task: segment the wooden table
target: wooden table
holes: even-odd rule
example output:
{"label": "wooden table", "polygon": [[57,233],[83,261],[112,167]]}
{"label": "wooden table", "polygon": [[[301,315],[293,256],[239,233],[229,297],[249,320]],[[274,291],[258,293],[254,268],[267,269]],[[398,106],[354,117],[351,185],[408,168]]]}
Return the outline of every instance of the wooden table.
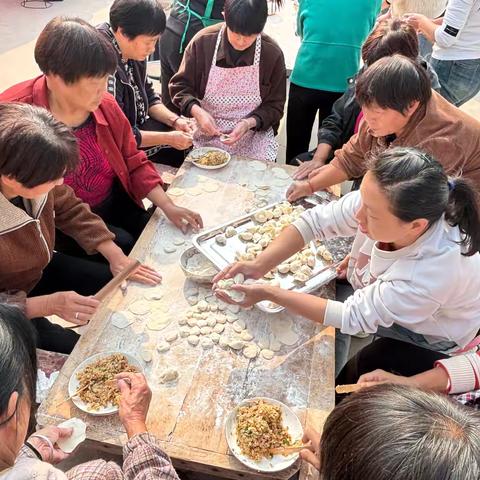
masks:
{"label": "wooden table", "polygon": [[[278,355],[283,355],[324,329],[315,344],[301,349],[276,370],[268,370],[268,361],[258,359],[254,361],[216,346],[210,350],[189,346],[184,338],[176,341],[169,352],[161,354],[155,351],[153,361],[144,368],[154,395],[147,421],[149,430],[157,436],[176,467],[231,479],[289,479],[301,466],[300,479],[316,479],[316,474],[310,466],[297,463],[288,470],[275,474],[261,475],[246,468],[229,453],[223,430],[226,416],[242,399],[257,396],[272,397],[287,404],[297,413],[303,424],[319,429],[334,405],[334,329],[321,327],[301,317],[294,317],[286,311],[273,316],[254,309],[240,313],[257,340],[269,334],[272,322],[294,321],[299,340],[295,345],[282,347]],[[149,288],[131,283],[125,297],[118,291],[109,298],[95,317],[70,356],[45,402],[40,406],[37,418],[40,425],[56,424],[71,417],[79,417],[88,423],[87,438],[97,448],[119,453],[126,440],[126,434],[117,416],[96,417],[83,413],[70,402],[59,405],[67,396],[68,381],[75,367],[88,356],[101,351],[122,351],[135,354],[144,342],[155,342],[167,332],[178,328],[176,321],[189,309],[184,292],[190,285],[179,267],[179,257],[185,246],[180,247],[176,253],[164,254],[162,244],[182,235],[157,210],[131,255],[152,265],[162,273],[164,281],[159,290],[164,292],[163,298],[151,303],[155,315],[169,315],[173,321],[164,331],[154,332],[145,328],[148,315],[123,330],[110,325],[111,310],[125,309],[128,304],[145,293]],[[220,183],[220,189],[214,193],[205,193],[198,196],[184,195],[173,200],[177,203],[196,210],[202,214],[206,227],[212,227],[244,214],[255,195],[240,185],[262,177],[265,184],[274,178],[269,170],[276,164],[270,164],[265,172],[252,171],[248,160],[234,157],[228,166],[220,170],[204,171],[187,162],[179,171],[173,185],[187,189],[197,184],[198,176],[206,176]],[[177,385],[160,385],[158,372],[167,366],[177,366],[180,376]],[[286,185],[272,191],[270,201],[282,200],[286,189]],[[333,299],[333,286],[329,285],[319,293]]]}

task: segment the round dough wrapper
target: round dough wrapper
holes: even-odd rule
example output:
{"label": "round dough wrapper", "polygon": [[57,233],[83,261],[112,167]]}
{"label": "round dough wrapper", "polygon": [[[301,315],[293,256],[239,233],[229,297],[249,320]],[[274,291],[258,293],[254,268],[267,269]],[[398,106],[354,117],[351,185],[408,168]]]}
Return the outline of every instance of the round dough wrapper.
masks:
{"label": "round dough wrapper", "polygon": [[144,315],[150,312],[150,306],[148,302],[143,300],[138,300],[129,305],[128,310],[135,315]]}
{"label": "round dough wrapper", "polygon": [[70,453],[74,451],[76,447],[86,439],[86,428],[87,426],[85,422],[78,418],[72,418],[59,424],[58,427],[63,428],[72,428],[73,430],[72,435],[68,438],[62,438],[58,439],[56,443],[62,451],[66,453]]}
{"label": "round dough wrapper", "polygon": [[184,195],[185,191],[184,189],[177,187],[172,187],[174,188],[169,188],[167,192],[169,195],[176,196],[180,196]]}

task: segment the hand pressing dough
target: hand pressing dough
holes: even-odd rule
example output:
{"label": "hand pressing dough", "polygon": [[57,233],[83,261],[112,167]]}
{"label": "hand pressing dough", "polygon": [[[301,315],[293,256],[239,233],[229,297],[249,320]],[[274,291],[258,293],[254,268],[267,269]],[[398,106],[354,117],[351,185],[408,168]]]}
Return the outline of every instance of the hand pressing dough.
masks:
{"label": "hand pressing dough", "polygon": [[157,344],[156,348],[159,353],[163,353],[168,351],[169,349],[170,351],[170,344],[166,341],[161,341]]}
{"label": "hand pressing dough", "polygon": [[256,358],[259,352],[258,346],[254,344],[247,344],[243,350],[243,353],[245,357],[249,359],[253,359]]}
{"label": "hand pressing dough", "polygon": [[178,332],[176,331],[172,331],[174,332],[170,332],[165,335],[165,340],[170,343],[175,341],[178,337]]}
{"label": "hand pressing dough", "polygon": [[112,315],[112,325],[116,327],[121,329],[125,328],[130,325],[134,322],[134,319],[132,315],[128,312],[120,311],[122,312],[114,312]]}
{"label": "hand pressing dough", "polygon": [[59,438],[56,443],[61,450],[66,453],[70,453],[74,451],[76,447],[86,439],[86,428],[87,426],[85,422],[78,418],[72,418],[59,424],[58,427],[63,428],[73,428],[72,435],[68,438]]}
{"label": "hand pressing dough", "polygon": [[163,245],[163,251],[168,254],[174,253],[176,250],[176,246],[171,243],[167,243]]}
{"label": "hand pressing dough", "polygon": [[165,370],[160,374],[159,381],[162,384],[172,382],[178,379],[179,375],[177,370],[173,368],[167,368],[169,369]]}
{"label": "hand pressing dough", "polygon": [[194,346],[198,345],[199,341],[199,337],[196,335],[189,335],[187,338],[188,343],[193,346]]}
{"label": "hand pressing dough", "polygon": [[142,300],[138,300],[128,306],[129,311],[135,315],[143,315],[147,314],[150,310],[150,306],[148,302]]}
{"label": "hand pressing dough", "polygon": [[169,195],[176,196],[181,196],[185,193],[184,189],[176,187],[172,187],[174,188],[169,188],[167,192]]}
{"label": "hand pressing dough", "polygon": [[269,349],[262,349],[260,352],[260,354],[263,358],[267,360],[271,360],[274,356],[275,355],[274,351],[273,351]]}

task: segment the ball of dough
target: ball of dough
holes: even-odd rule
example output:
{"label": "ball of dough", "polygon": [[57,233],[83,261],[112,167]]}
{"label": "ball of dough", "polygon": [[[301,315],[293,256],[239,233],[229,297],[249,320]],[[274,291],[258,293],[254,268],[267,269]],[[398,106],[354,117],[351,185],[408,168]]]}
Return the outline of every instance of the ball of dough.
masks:
{"label": "ball of dough", "polygon": [[219,234],[215,236],[215,240],[218,245],[222,246],[226,245],[227,239],[225,235],[223,234]]}

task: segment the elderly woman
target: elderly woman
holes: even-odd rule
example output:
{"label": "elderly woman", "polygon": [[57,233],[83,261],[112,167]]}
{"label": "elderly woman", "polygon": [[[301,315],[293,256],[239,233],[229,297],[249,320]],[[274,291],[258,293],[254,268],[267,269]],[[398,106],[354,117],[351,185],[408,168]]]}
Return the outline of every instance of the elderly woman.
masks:
{"label": "elderly woman", "polygon": [[182,228],[189,224],[196,228],[201,227],[202,221],[198,214],[174,204],[162,189],[162,181],[154,166],[147,158],[144,152],[138,150],[130,124],[115,100],[106,90],[108,77],[115,72],[117,64],[113,47],[96,29],[81,19],[69,19],[57,17],[50,21],[41,33],[35,47],[35,58],[44,75],[12,87],[0,96],[0,101],[18,101],[42,106],[51,111],[54,117],[72,128],[77,139],[81,160],[77,168],[65,177],[65,182],[72,187],[78,197],[90,206],[107,224],[115,235],[117,242],[127,254],[143,230],[151,215],[145,210],[142,202],[146,198],[162,210],[177,227]]}
{"label": "elderly woman", "polygon": [[151,398],[151,393],[143,374],[123,373],[116,376],[121,394],[119,406],[119,415],[128,437],[128,442],[124,445],[123,466],[99,459],[82,464],[64,473],[53,466],[69,456],[60,449],[56,442],[61,438],[67,438],[72,434],[72,430],[51,426],[38,431],[26,439],[32,407],[34,405],[37,367],[34,334],[33,328],[17,308],[0,305],[0,375],[2,379],[0,390],[0,480],[63,480],[72,479],[93,480],[121,480],[125,478],[132,480],[149,478],[162,480],[179,480],[176,472],[154,436],[147,431],[146,420]]}
{"label": "elderly woman", "polygon": [[180,110],[182,114],[195,119],[198,127],[194,135],[194,146],[199,147],[208,145],[222,148],[234,154],[257,159],[275,161],[278,148],[275,136],[284,108],[286,93],[286,70],[282,51],[274,41],[262,32],[266,22],[268,12],[266,0],[226,0],[224,8],[225,23],[209,27],[198,33],[187,47],[178,73],[171,79],[170,92],[174,103]]}
{"label": "elderly woman", "polygon": [[[90,209],[75,196],[71,188],[62,184],[64,175],[77,168],[78,158],[76,139],[65,125],[57,121],[45,109],[23,104],[0,104],[0,208],[1,212],[0,231],[0,295],[21,304],[37,330],[39,348],[70,353],[79,337],[77,333],[51,323],[44,317],[55,315],[73,323],[81,325],[88,322],[100,303],[91,297],[111,279],[111,273],[119,273],[130,261],[113,241],[113,235],[99,217],[91,213]],[[75,239],[88,254],[99,253],[109,265],[73,257],[54,251],[55,229]],[[156,285],[160,280],[159,274],[143,266],[137,273],[137,280]]]}
{"label": "elderly woman", "polygon": [[311,441],[310,450],[303,450],[300,456],[318,469],[321,480],[355,480],[359,479],[392,480],[430,480],[434,479],[465,480],[477,480],[480,476],[480,437],[478,433],[480,426],[480,415],[453,402],[442,395],[396,385],[383,385],[363,389],[341,402],[327,418],[321,435],[311,429],[307,429],[303,441]]}
{"label": "elderly woman", "polygon": [[[110,23],[104,23],[97,28],[114,47],[117,55],[117,66],[115,74],[110,78],[108,90],[116,99],[131,124],[138,146],[144,148],[149,158],[153,161],[178,167],[183,163],[186,149],[192,145],[191,128],[188,120],[180,117],[163,105],[159,95],[155,91],[147,75],[147,58],[155,49],[160,36],[165,28],[165,15],[159,0],[115,0],[110,9]],[[158,146],[162,148],[148,148]]]}

